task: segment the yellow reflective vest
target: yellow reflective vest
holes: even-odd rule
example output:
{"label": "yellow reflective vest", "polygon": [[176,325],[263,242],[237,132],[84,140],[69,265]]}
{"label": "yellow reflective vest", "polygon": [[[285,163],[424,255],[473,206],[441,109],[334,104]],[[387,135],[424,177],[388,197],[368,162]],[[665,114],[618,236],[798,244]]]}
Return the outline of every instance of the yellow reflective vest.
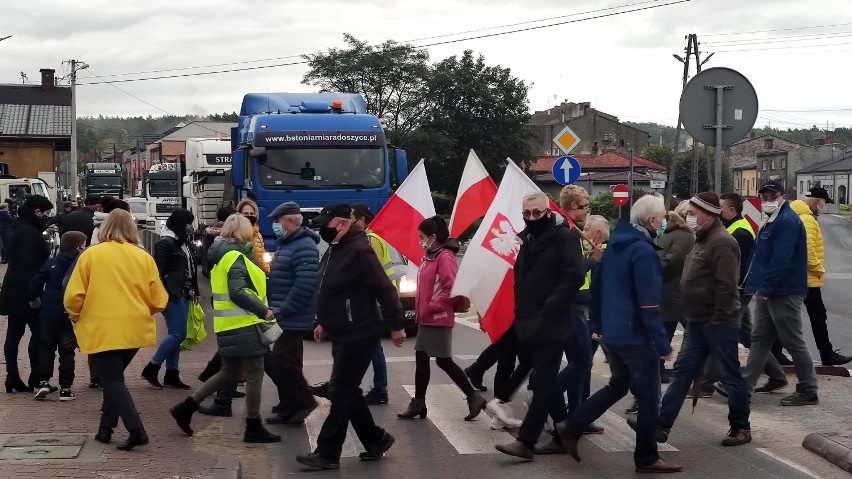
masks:
{"label": "yellow reflective vest", "polygon": [[753,239],[756,237],[756,234],[748,220],[741,218],[733,223],[727,227],[728,234],[732,234],[738,229],[744,229],[750,233]]}
{"label": "yellow reflective vest", "polygon": [[[583,285],[580,289],[581,291],[583,290],[587,290],[590,288],[591,280],[591,276],[592,270],[591,270],[589,271],[588,271],[585,277],[585,281]],[[606,249],[607,245],[608,244],[604,243],[601,246],[602,249]]]}
{"label": "yellow reflective vest", "polygon": [[224,255],[218,263],[211,269],[211,284],[214,314],[214,333],[232,330],[265,322],[255,314],[238,306],[230,300],[228,284],[228,273],[233,264],[242,256],[250,278],[257,292],[257,296],[264,304],[268,304],[267,299],[266,273],[239,251],[230,251]]}
{"label": "yellow reflective vest", "polygon": [[366,234],[370,243],[377,255],[384,271],[389,278],[392,278],[394,274],[394,269],[391,257],[387,243],[380,237],[372,231],[367,231]]}

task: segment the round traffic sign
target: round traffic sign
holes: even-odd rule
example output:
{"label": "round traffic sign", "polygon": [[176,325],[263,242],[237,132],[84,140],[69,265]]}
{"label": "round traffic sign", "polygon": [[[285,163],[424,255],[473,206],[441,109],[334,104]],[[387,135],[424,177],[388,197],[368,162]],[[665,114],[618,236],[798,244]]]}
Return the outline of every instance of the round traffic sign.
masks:
{"label": "round traffic sign", "polygon": [[621,206],[625,205],[629,200],[629,192],[627,187],[623,184],[619,184],[614,187],[612,191],[613,200],[616,205]]}
{"label": "round traffic sign", "polygon": [[581,177],[581,166],[577,160],[571,156],[562,156],[557,159],[553,166],[552,171],[554,178],[559,184],[566,185],[575,183]]}
{"label": "round traffic sign", "polygon": [[734,70],[722,67],[715,67],[703,71],[694,77],[686,86],[682,93],[679,109],[684,127],[694,139],[706,145],[716,146],[716,136],[717,108],[722,107],[722,146],[728,146],[745,137],[755,124],[758,113],[758,98],[753,86],[746,77]]}

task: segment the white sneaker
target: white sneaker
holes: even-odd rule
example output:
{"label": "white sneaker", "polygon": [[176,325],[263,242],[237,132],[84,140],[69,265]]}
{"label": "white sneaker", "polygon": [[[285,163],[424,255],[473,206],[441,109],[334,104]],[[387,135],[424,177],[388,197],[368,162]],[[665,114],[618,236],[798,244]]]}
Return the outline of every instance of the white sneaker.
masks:
{"label": "white sneaker", "polygon": [[494,416],[491,421],[490,428],[494,430],[515,429],[519,428],[523,422],[521,420],[512,418],[512,421],[508,422],[508,423],[503,421],[496,416]]}
{"label": "white sneaker", "polygon": [[504,406],[505,403],[497,399],[493,399],[486,404],[486,409],[491,412],[494,417],[499,418],[502,422],[507,424],[512,423],[514,419],[508,412]]}

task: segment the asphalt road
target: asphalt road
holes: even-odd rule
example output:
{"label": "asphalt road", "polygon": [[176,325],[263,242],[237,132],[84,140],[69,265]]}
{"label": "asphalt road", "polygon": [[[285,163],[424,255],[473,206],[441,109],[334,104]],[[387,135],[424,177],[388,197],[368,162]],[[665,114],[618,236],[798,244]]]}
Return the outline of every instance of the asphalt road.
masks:
{"label": "asphalt road", "polygon": [[[852,355],[852,223],[848,217],[842,217],[831,214],[825,214],[818,217],[824,239],[826,275],[826,281],[822,291],[824,302],[828,311],[829,318],[828,322],[830,338],[835,349],[844,348],[842,352],[847,355]],[[815,360],[819,360],[819,354],[814,343],[809,321],[804,319],[805,337]],[[803,311],[803,318],[807,318],[807,314]]]}

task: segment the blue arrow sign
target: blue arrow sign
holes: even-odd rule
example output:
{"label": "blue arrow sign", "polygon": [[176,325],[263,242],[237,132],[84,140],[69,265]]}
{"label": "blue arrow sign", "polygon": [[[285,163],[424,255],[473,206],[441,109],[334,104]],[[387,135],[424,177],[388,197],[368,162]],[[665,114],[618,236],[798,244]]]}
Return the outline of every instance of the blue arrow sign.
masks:
{"label": "blue arrow sign", "polygon": [[578,161],[573,156],[562,156],[557,159],[553,166],[552,173],[555,179],[559,184],[566,185],[576,183],[581,175],[581,167]]}

